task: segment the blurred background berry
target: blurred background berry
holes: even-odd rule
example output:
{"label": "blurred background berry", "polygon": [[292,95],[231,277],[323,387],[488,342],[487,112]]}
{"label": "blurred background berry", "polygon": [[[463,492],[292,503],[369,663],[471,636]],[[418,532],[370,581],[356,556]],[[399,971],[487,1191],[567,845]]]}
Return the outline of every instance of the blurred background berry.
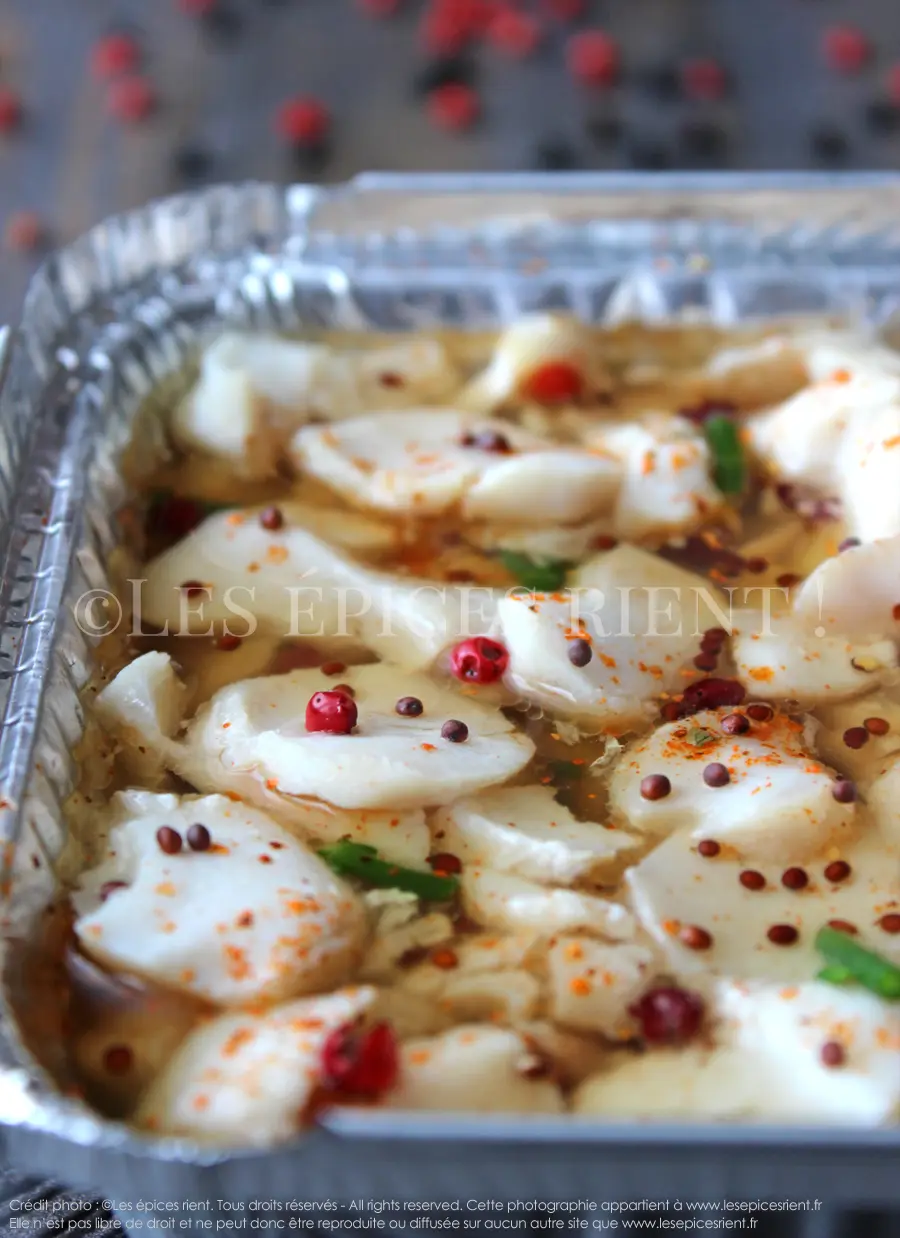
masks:
{"label": "blurred background berry", "polygon": [[29,273],[46,247],[69,240],[109,213],[176,190],[237,178],[338,181],[362,170],[468,170],[887,169],[900,165],[900,7],[895,0],[2,0],[0,7],[0,298],[0,316],[13,315]]}

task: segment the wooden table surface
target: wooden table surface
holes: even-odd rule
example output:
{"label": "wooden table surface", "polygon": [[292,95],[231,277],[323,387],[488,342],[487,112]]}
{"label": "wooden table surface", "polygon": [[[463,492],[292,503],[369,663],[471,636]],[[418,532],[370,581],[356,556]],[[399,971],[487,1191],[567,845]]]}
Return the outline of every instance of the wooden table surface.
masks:
{"label": "wooden table surface", "polygon": [[[273,117],[284,99],[310,93],[329,107],[334,123],[330,160],[314,175],[336,181],[364,169],[528,169],[543,161],[588,167],[673,166],[800,168],[815,165],[886,168],[900,165],[900,110],[871,107],[883,101],[900,57],[900,7],[895,0],[587,0],[582,27],[606,29],[615,39],[623,62],[620,86],[594,94],[574,84],[565,69],[565,41],[577,28],[546,21],[543,48],[527,62],[517,62],[488,45],[474,53],[484,121],[467,135],[435,131],[412,84],[426,62],[417,30],[425,0],[405,0],[401,15],[387,22],[361,17],[355,0],[222,0],[218,20],[185,16],[176,0],[0,0],[0,84],[20,94],[25,116],[19,132],[0,137],[0,230],[20,210],[37,211],[52,245],[71,239],[104,216],[187,186],[174,160],[180,148],[198,149],[209,159],[202,180],[311,178],[274,130]],[[105,31],[132,29],[143,48],[143,71],[159,96],[158,111],[142,124],[122,125],[108,115],[107,86],[90,73],[91,48]],[[714,104],[668,98],[664,79],[648,86],[647,70],[677,67],[685,58],[709,56],[724,65],[730,84],[725,98]],[[842,75],[824,61],[822,42],[827,26],[849,22],[870,39],[873,54],[862,72]],[[0,319],[14,318],[36,255],[9,251],[0,256]],[[697,153],[683,134],[699,121],[719,134],[722,149]],[[538,9],[549,0],[523,0]]]}

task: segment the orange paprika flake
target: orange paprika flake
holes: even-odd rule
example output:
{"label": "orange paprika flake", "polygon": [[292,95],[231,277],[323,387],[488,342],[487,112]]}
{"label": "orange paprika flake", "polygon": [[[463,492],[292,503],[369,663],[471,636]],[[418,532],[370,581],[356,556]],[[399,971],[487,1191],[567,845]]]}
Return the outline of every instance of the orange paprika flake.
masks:
{"label": "orange paprika flake", "polygon": [[521,393],[524,398],[543,404],[562,403],[579,399],[584,392],[584,379],[579,369],[569,362],[558,361],[541,364],[527,376],[521,385]]}

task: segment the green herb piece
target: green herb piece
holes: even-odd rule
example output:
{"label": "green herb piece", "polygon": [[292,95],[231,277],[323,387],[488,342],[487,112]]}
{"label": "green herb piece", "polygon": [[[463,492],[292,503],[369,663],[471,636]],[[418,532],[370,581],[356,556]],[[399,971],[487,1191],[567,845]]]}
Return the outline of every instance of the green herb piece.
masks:
{"label": "green herb piece", "polygon": [[521,584],[530,590],[542,593],[553,593],[565,587],[566,575],[573,565],[567,561],[551,559],[536,560],[527,555],[512,551],[500,550],[499,557],[504,566],[517,580]]}
{"label": "green herb piece", "polygon": [[713,734],[702,728],[693,728],[688,732],[687,739],[689,743],[696,746],[700,746],[710,742],[714,742],[716,737]]}
{"label": "green herb piece", "polygon": [[836,964],[830,964],[821,969],[816,975],[816,979],[825,982],[836,985],[845,985],[853,981],[853,975],[847,968]]}
{"label": "green herb piece", "polygon": [[341,876],[353,876],[374,887],[401,890],[430,901],[444,901],[453,897],[459,888],[456,877],[447,877],[428,872],[422,872],[395,865],[380,858],[374,846],[343,840],[320,850],[319,854],[332,869]]}
{"label": "green herb piece", "polygon": [[729,416],[718,415],[708,418],[704,423],[704,430],[709,447],[713,457],[713,474],[716,485],[724,494],[738,494],[743,490],[746,482],[746,463],[737,425]]}
{"label": "green herb piece", "polygon": [[900,968],[876,953],[862,946],[847,933],[825,926],[819,930],[814,945],[829,966],[837,966],[845,970],[851,978],[879,996],[888,1000],[900,1000]]}

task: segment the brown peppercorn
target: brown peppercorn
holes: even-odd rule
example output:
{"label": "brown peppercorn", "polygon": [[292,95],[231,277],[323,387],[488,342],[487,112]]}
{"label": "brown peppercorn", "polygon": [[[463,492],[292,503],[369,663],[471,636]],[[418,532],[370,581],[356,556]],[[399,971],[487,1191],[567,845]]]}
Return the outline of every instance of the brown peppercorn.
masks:
{"label": "brown peppercorn", "polygon": [[851,873],[851,866],[845,861],[839,859],[828,864],[824,870],[824,876],[826,880],[832,883],[839,883],[847,879]]}
{"label": "brown peppercorn", "polygon": [[768,705],[764,703],[754,703],[746,706],[746,713],[748,717],[758,722],[765,722],[770,720],[774,715],[774,710]]}
{"label": "brown peppercorn", "polygon": [[715,670],[718,664],[718,660],[716,654],[712,652],[702,652],[693,658],[693,664],[697,669],[708,672]]}
{"label": "brown peppercorn", "polygon": [[671,782],[664,774],[652,774],[643,778],[640,784],[640,794],[645,800],[655,801],[664,798],[671,793]]}
{"label": "brown peppercorn", "polygon": [[869,737],[869,732],[864,726],[848,728],[843,734],[843,741],[846,746],[855,750],[861,749],[868,741]]}
{"label": "brown peppercorn", "polygon": [[716,644],[720,646],[725,642],[729,634],[726,629],[719,627],[715,627],[709,629],[704,632],[702,640],[702,645],[711,644]]}
{"label": "brown peppercorn", "polygon": [[323,664],[320,668],[321,673],[328,677],[340,675],[346,672],[347,668],[346,664],[336,661],[331,661]]}
{"label": "brown peppercorn", "polygon": [[678,936],[683,945],[690,949],[700,951],[709,949],[713,943],[712,935],[706,930],[699,926],[693,925],[683,925],[679,931]]}
{"label": "brown peppercorn", "polygon": [[769,565],[768,560],[761,556],[755,556],[745,560],[745,566],[746,570],[754,574],[760,574],[767,570]]}
{"label": "brown peppercorn", "polygon": [[745,734],[750,728],[750,722],[743,714],[733,713],[725,716],[721,722],[721,728],[726,734],[733,735]]}
{"label": "brown peppercorn", "polygon": [[591,543],[591,549],[602,551],[608,551],[613,549],[618,546],[618,539],[612,536],[602,534],[595,537]]}
{"label": "brown peppercorn", "polygon": [[355,698],[356,693],[352,686],[346,683],[337,683],[332,690],[336,692],[342,692],[352,699]]}
{"label": "brown peppercorn", "polygon": [[187,832],[186,837],[189,848],[196,852],[203,852],[208,850],[211,845],[211,836],[207,827],[200,823],[195,823],[190,826]]}
{"label": "brown peppercorn", "polygon": [[824,1066],[831,1068],[838,1068],[844,1064],[846,1056],[845,1051],[842,1045],[835,1041],[829,1041],[822,1045],[820,1052],[820,1058]]}
{"label": "brown peppercorn", "polygon": [[395,707],[395,711],[399,716],[416,717],[422,715],[424,708],[422,701],[416,697],[407,696],[397,700]]}
{"label": "brown peppercorn", "polygon": [[201,582],[194,580],[190,580],[182,583],[179,587],[182,592],[188,597],[207,592],[207,587]]}
{"label": "brown peppercorn", "polygon": [[173,855],[179,853],[182,848],[182,839],[180,834],[170,826],[164,826],[159,828],[156,834],[157,843],[162,851],[167,854]]}
{"label": "brown peppercorn", "polygon": [[799,931],[793,925],[785,924],[774,924],[768,929],[766,935],[769,941],[773,944],[780,946],[788,946],[796,943],[799,937]]}
{"label": "brown peppercorn", "polygon": [[706,785],[712,788],[720,788],[726,785],[730,782],[730,775],[726,766],[719,762],[713,762],[706,766],[703,772],[703,780]]}
{"label": "brown peppercorn", "polygon": [[456,743],[463,743],[468,739],[469,731],[467,725],[459,720],[454,719],[450,719],[443,724],[441,728],[441,737],[449,742]]}
{"label": "brown peppercorn", "polygon": [[462,439],[462,446],[469,447],[489,453],[498,454],[509,454],[514,450],[508,438],[502,433],[491,430],[485,430],[475,433],[465,434]]}
{"label": "brown peppercorn", "polygon": [[900,933],[900,914],[896,913],[887,913],[880,918],[878,922],[880,928],[884,931],[890,934],[895,934]]}
{"label": "brown peppercorn", "polygon": [[832,919],[827,922],[828,926],[836,931],[847,933],[849,935],[858,935],[858,928],[852,923],[842,919]]}
{"label": "brown peppercorn", "polygon": [[586,639],[578,638],[569,642],[568,653],[568,659],[575,666],[580,668],[588,665],[591,661],[593,656],[593,652],[590,644]]}
{"label": "brown peppercorn", "polygon": [[428,948],[419,946],[417,947],[411,947],[402,953],[397,960],[397,965],[402,968],[410,968],[424,961],[428,955]]}
{"label": "brown peppercorn", "polygon": [[890,723],[885,719],[878,717],[871,717],[864,719],[863,725],[870,734],[878,736],[882,736],[888,733],[890,729]]}
{"label": "brown peppercorn", "polygon": [[857,794],[855,783],[851,780],[842,778],[836,780],[832,785],[832,794],[834,799],[840,803],[851,803],[856,800]]}
{"label": "brown peppercorn", "polygon": [[266,531],[278,531],[284,526],[284,517],[282,511],[276,506],[268,506],[260,513],[259,520],[260,524]]}
{"label": "brown peppercorn", "polygon": [[226,632],[218,638],[216,644],[218,649],[222,651],[235,651],[241,644],[241,639],[239,636]]}
{"label": "brown peppercorn", "polygon": [[798,866],[793,866],[786,869],[782,874],[781,881],[785,888],[792,890],[799,890],[804,888],[808,885],[809,879],[808,875],[804,869]]}
{"label": "brown peppercorn", "polygon": [[786,589],[794,588],[802,579],[800,575],[793,573],[785,573],[780,575],[776,579],[776,584],[780,587]]}
{"label": "brown peppercorn", "polygon": [[721,849],[720,844],[714,840],[708,839],[699,841],[697,849],[698,853],[705,858],[713,858],[719,854]]}
{"label": "brown peppercorn", "polygon": [[121,1044],[108,1047],[105,1051],[103,1057],[103,1067],[108,1074],[120,1076],[126,1074],[131,1070],[134,1058],[131,1048],[126,1045]]}
{"label": "brown peppercorn", "polygon": [[892,607],[892,618],[897,621],[900,621],[900,602]]}
{"label": "brown peppercorn", "polygon": [[742,870],[739,876],[740,884],[745,888],[752,891],[758,891],[763,889],[766,884],[766,880],[763,874],[755,870]]}

